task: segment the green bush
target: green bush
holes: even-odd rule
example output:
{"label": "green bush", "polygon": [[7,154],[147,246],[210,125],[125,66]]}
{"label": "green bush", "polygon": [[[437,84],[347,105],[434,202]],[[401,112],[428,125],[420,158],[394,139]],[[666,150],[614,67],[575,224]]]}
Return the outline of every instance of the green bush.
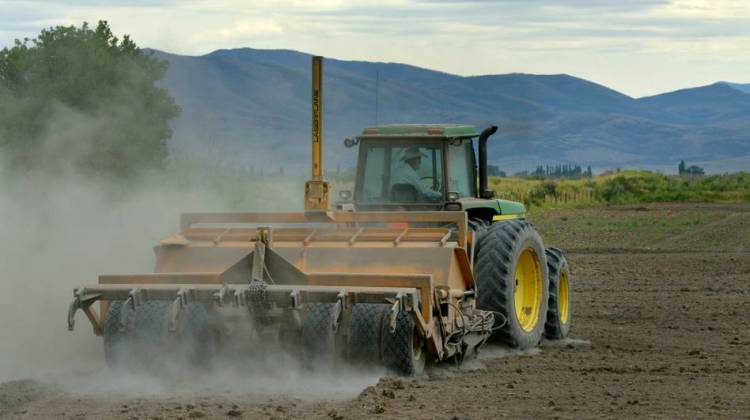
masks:
{"label": "green bush", "polygon": [[544,181],[532,189],[527,196],[525,202],[526,206],[538,206],[544,201],[547,196],[556,196],[558,193],[557,184],[553,181]]}
{"label": "green bush", "polygon": [[744,172],[732,174],[714,175],[708,177],[692,178],[675,177],[651,172],[639,172],[634,174],[620,175],[607,179],[595,186],[595,195],[598,200],[605,203],[618,204],[646,202],[683,201],[734,201],[750,199],[750,173]]}
{"label": "green bush", "polygon": [[143,169],[163,168],[168,154],[166,140],[173,135],[168,122],[179,115],[180,108],[166,90],[155,84],[165,76],[168,62],[155,59],[151,53],[141,50],[127,35],[118,40],[105,21],[100,21],[94,30],[85,23],[81,26],[59,26],[43,30],[34,39],[15,42],[14,46],[0,50],[0,152],[6,160],[6,168],[22,170],[42,170],[53,173],[71,170],[93,176],[130,177]]}

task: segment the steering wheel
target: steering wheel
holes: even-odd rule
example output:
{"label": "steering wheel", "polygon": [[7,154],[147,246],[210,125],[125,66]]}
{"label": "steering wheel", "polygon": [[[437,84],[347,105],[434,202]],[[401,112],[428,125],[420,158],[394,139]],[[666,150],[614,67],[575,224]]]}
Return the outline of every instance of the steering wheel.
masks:
{"label": "steering wheel", "polygon": [[431,176],[424,176],[420,178],[420,181],[425,180],[432,180],[432,185],[435,186],[434,190],[438,192],[440,191],[441,187],[440,182],[435,182],[435,177]]}

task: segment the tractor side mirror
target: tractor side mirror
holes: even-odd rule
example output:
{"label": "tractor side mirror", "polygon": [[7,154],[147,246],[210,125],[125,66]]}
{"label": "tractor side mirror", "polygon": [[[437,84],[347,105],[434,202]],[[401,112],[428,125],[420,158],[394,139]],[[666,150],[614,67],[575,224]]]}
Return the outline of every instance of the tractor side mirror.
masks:
{"label": "tractor side mirror", "polygon": [[339,191],[339,198],[342,200],[346,201],[350,201],[351,200],[353,196],[352,191],[348,190],[343,190]]}
{"label": "tractor side mirror", "polygon": [[347,138],[344,140],[344,144],[346,148],[350,148],[358,144],[360,142],[356,139],[351,138]]}

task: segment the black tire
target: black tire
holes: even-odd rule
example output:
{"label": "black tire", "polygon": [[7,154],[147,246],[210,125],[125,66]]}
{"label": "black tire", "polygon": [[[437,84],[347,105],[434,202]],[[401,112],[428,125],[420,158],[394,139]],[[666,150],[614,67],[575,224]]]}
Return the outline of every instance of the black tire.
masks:
{"label": "black tire", "polygon": [[[549,276],[549,295],[547,317],[545,328],[545,336],[550,339],[561,339],[567,337],[570,331],[573,307],[572,302],[572,296],[570,287],[572,279],[567,261],[562,250],[550,247],[546,249],[546,253]],[[567,293],[561,293],[560,286],[561,278],[567,279]],[[561,313],[561,299],[567,299],[567,313]]]}
{"label": "black tire", "polygon": [[407,376],[419,375],[423,372],[427,355],[424,348],[424,344],[417,333],[414,321],[411,315],[406,312],[402,311],[397,315],[395,331],[391,332],[389,323],[390,317],[390,312],[385,313],[383,317],[382,328],[382,360],[385,367],[394,371],[400,375]]}
{"label": "black tire", "polygon": [[[519,349],[525,349],[537,346],[541,340],[545,325],[548,301],[548,284],[547,265],[544,246],[541,237],[530,223],[522,220],[510,220],[495,223],[479,235],[477,255],[474,262],[477,291],[477,308],[495,312],[495,328],[491,340],[498,341]],[[530,251],[536,268],[541,276],[537,285],[541,294],[538,299],[537,317],[528,322],[536,322],[527,329],[522,327],[515,308],[516,270],[520,258],[526,250]]]}
{"label": "black tire", "polygon": [[[134,334],[135,351],[137,351],[142,366],[152,371],[161,370],[175,363],[193,366],[198,350],[194,347],[200,343],[195,333],[201,329],[201,325],[194,325],[194,323],[200,324],[205,319],[200,316],[202,311],[198,308],[200,304],[192,303],[183,309],[174,333],[169,333],[169,320],[172,302],[168,301],[146,301],[137,307],[136,312]],[[170,361],[169,365],[164,362]]]}
{"label": "black tire", "polygon": [[220,333],[218,322],[214,315],[205,304],[198,302],[192,302],[183,308],[174,333],[168,335],[169,345],[178,347],[173,350],[182,356],[191,367],[198,367],[205,368],[210,364],[217,352]]}
{"label": "black tire", "polygon": [[385,316],[389,311],[391,305],[385,304],[354,304],[352,308],[352,314],[347,343],[347,357],[350,362],[363,364],[380,363],[381,359],[381,335],[383,330],[382,326]]}
{"label": "black tire", "polygon": [[106,364],[112,368],[117,367],[125,361],[123,360],[127,353],[123,343],[127,342],[127,331],[120,331],[120,315],[123,305],[123,301],[110,301],[103,325],[103,338],[104,356]]}
{"label": "black tire", "polygon": [[[110,367],[127,367],[133,369],[160,369],[166,360],[184,363],[194,366],[206,364],[210,359],[215,348],[215,336],[207,309],[203,304],[194,302],[183,308],[174,333],[168,332],[171,302],[163,301],[147,301],[139,304],[134,313],[127,314],[128,322],[124,331],[120,331],[120,314],[125,306],[123,301],[112,301],[109,306],[108,312],[104,325],[104,347],[105,359]],[[133,311],[129,307],[126,311]]]}
{"label": "black tire", "polygon": [[[161,353],[161,344],[167,331],[167,313],[162,302],[156,301],[145,302],[137,307],[135,311],[130,307],[126,307],[124,301],[112,301],[109,305],[103,328],[103,339],[105,360],[110,367],[136,369],[146,369],[155,363]],[[120,320],[122,311],[126,311],[124,322],[125,328],[121,329]]]}
{"label": "black tire", "polygon": [[309,303],[302,322],[301,340],[303,349],[304,361],[307,367],[312,367],[314,362],[332,362],[336,354],[336,338],[332,327],[333,323],[333,314],[334,304],[322,303]]}

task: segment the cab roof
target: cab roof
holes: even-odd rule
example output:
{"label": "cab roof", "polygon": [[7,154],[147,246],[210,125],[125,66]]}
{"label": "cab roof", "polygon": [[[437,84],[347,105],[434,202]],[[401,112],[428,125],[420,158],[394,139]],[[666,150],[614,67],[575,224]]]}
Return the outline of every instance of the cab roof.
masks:
{"label": "cab roof", "polygon": [[470,125],[450,124],[403,124],[401,125],[381,125],[368,127],[364,129],[360,138],[400,138],[409,137],[432,138],[438,139],[445,138],[468,138],[480,136],[474,127]]}

